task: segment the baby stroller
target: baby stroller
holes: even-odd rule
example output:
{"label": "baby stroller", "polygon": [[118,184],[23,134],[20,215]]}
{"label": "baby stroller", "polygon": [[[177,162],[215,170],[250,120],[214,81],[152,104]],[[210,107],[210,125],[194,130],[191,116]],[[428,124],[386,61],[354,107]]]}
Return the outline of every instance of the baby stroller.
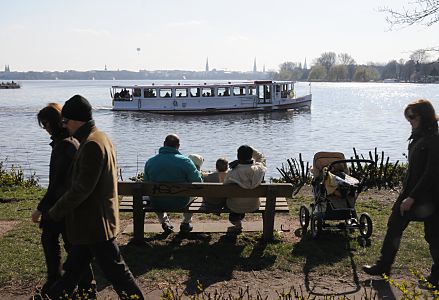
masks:
{"label": "baby stroller", "polygon": [[[305,233],[311,221],[311,233],[313,238],[317,238],[324,229],[330,229],[347,230],[359,229],[361,236],[367,239],[371,236],[373,227],[371,217],[366,213],[362,213],[358,220],[355,205],[357,197],[364,187],[363,184],[366,178],[361,181],[349,175],[347,163],[362,164],[367,164],[369,167],[375,161],[362,159],[345,159],[344,153],[334,152],[317,152],[314,157],[314,161],[312,171],[313,177],[312,186],[314,197],[314,203],[311,204],[311,214],[306,206],[302,205],[299,212],[300,225]],[[336,224],[327,222],[328,221],[342,220],[343,222]]]}

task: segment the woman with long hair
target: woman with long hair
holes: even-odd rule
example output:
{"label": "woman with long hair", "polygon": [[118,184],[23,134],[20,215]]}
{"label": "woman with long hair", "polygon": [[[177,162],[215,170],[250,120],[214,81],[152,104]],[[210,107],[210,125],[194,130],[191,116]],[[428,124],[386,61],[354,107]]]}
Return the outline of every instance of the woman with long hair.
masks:
{"label": "woman with long hair", "polygon": [[[70,245],[65,234],[64,221],[56,222],[52,220],[48,217],[48,211],[54,204],[64,193],[68,188],[70,184],[70,177],[69,172],[79,145],[78,141],[69,135],[66,129],[62,127],[61,116],[62,105],[58,103],[50,103],[38,112],[37,117],[39,126],[46,130],[52,140],[50,144],[52,150],[50,159],[49,180],[49,184],[46,193],[31,216],[33,222],[38,223],[42,231],[41,238],[47,269],[47,280],[41,290],[41,294],[45,295],[51,285],[61,278],[63,267],[67,268],[61,264],[61,254],[60,235],[64,243],[64,248],[68,253]],[[92,285],[93,275],[90,268],[90,273],[84,275],[84,279],[85,285],[80,287],[84,289],[96,288]]]}
{"label": "woman with long hair", "polygon": [[403,114],[412,127],[412,132],[409,138],[408,155],[408,167],[401,191],[393,207],[388,221],[386,233],[381,250],[381,255],[376,264],[363,266],[363,270],[370,275],[376,275],[389,274],[400,244],[403,232],[411,221],[420,221],[424,222],[425,239],[428,243],[433,262],[430,275],[426,277],[427,281],[437,287],[439,276],[439,179],[439,149],[438,118],[430,101],[422,99],[409,103]]}

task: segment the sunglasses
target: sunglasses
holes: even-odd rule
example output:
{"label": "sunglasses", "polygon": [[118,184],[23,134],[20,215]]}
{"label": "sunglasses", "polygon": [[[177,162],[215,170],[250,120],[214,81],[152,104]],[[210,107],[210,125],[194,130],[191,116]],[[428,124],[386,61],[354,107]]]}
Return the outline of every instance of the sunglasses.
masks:
{"label": "sunglasses", "polygon": [[63,124],[67,124],[70,120],[71,119],[63,118],[62,117],[61,123]]}

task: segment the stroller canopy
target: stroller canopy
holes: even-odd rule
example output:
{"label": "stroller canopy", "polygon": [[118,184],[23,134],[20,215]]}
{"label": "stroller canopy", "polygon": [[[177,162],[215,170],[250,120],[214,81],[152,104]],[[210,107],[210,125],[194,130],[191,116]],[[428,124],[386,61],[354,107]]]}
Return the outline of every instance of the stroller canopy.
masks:
{"label": "stroller canopy", "polygon": [[[314,155],[314,159],[312,169],[312,173],[315,179],[316,178],[322,175],[323,175],[323,168],[327,167],[328,166],[333,162],[339,160],[345,160],[345,157],[343,153],[339,152],[319,152]],[[348,169],[346,163],[340,163],[334,165],[334,169],[330,171],[333,172],[343,172],[348,173]]]}

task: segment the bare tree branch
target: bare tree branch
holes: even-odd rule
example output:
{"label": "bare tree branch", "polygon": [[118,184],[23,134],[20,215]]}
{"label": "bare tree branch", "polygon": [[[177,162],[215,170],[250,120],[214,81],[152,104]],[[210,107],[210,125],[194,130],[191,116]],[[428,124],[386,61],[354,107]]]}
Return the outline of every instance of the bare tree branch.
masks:
{"label": "bare tree branch", "polygon": [[404,8],[400,11],[387,7],[380,8],[379,11],[387,14],[386,21],[390,24],[391,28],[394,26],[410,26],[416,24],[421,24],[427,26],[431,26],[439,22],[439,0],[416,0],[410,3],[410,8]]}

